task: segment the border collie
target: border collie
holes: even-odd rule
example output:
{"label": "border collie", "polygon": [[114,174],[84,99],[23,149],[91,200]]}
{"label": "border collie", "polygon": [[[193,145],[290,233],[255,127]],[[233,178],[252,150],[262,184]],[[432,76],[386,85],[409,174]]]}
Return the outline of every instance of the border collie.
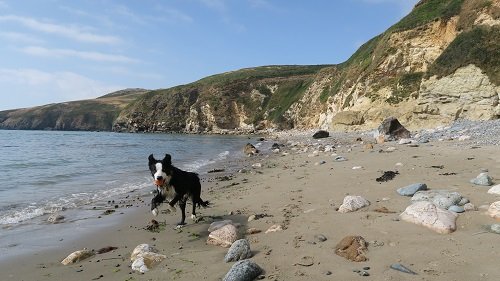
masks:
{"label": "border collie", "polygon": [[209,201],[204,201],[200,198],[201,188],[200,180],[197,173],[184,171],[173,166],[171,162],[171,156],[167,153],[163,160],[156,160],[152,154],[148,157],[149,163],[149,168],[158,192],[151,202],[151,211],[155,217],[158,213],[158,207],[165,199],[169,199],[168,205],[171,211],[176,211],[174,206],[178,201],[182,214],[181,221],[176,225],[180,226],[185,225],[185,209],[188,198],[191,197],[193,207],[191,217],[196,222],[196,205],[206,207],[209,205]]}

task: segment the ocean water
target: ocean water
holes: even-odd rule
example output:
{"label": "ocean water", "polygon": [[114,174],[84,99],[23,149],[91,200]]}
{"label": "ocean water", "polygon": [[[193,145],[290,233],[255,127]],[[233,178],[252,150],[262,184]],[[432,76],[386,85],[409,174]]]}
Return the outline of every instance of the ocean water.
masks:
{"label": "ocean water", "polygon": [[[249,140],[244,136],[212,136],[165,134],[136,134],[101,132],[24,131],[16,131],[0,130],[0,250],[15,248],[23,240],[22,236],[32,236],[35,232],[37,237],[50,236],[51,230],[71,226],[71,222],[61,224],[67,226],[55,226],[46,222],[47,217],[52,213],[68,214],[72,221],[83,220],[88,216],[92,205],[113,200],[132,192],[145,193],[153,190],[150,173],[147,166],[149,154],[153,153],[156,158],[162,159],[166,153],[172,154],[172,163],[179,168],[197,172],[201,174],[206,173],[210,165],[231,157],[242,157],[242,148]],[[43,247],[42,241],[38,246]]]}

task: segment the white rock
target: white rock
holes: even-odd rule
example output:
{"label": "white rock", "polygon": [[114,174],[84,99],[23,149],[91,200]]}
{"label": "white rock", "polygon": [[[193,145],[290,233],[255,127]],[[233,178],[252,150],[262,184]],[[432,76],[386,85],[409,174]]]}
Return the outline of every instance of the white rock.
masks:
{"label": "white rock", "polygon": [[399,140],[399,144],[401,145],[404,144],[408,144],[412,143],[412,140],[411,139],[403,138]]}
{"label": "white rock", "polygon": [[79,250],[74,252],[69,255],[63,260],[60,262],[64,265],[72,264],[83,260],[92,256],[96,254],[94,253],[96,252],[85,249],[81,250]]}
{"label": "white rock", "polygon": [[252,164],[252,167],[255,168],[261,168],[262,166],[262,164],[260,163],[259,163]]}
{"label": "white rock", "polygon": [[499,184],[497,185],[496,185],[489,189],[488,192],[490,194],[500,195],[500,184]]}
{"label": "white rock", "polygon": [[148,244],[141,244],[137,246],[136,246],[132,252],[131,257],[131,261],[133,261],[137,259],[139,255],[140,255],[147,252],[152,252],[156,253],[157,251],[157,250]]}
{"label": "white rock", "polygon": [[463,135],[459,137],[458,140],[461,141],[463,141],[468,140],[472,137],[467,135]]}
{"label": "white rock", "polygon": [[491,204],[488,209],[488,214],[491,215],[489,216],[498,220],[500,220],[500,201],[498,201]]}
{"label": "white rock", "polygon": [[219,221],[213,222],[211,223],[208,229],[208,232],[212,232],[218,229],[219,229],[224,226],[229,224],[233,224],[233,221],[231,220],[222,220],[224,221]]}
{"label": "white rock", "polygon": [[144,273],[148,271],[163,261],[167,257],[164,255],[152,252],[143,252],[136,256],[136,257],[133,261],[132,265],[131,266],[132,270],[137,271]]}
{"label": "white rock", "polygon": [[433,203],[425,201],[420,201],[408,206],[404,212],[400,216],[401,219],[408,222],[424,226],[430,229],[439,233],[445,234],[450,233],[456,230],[456,220],[458,216],[456,213],[436,207]]}
{"label": "white rock", "polygon": [[351,168],[354,170],[362,169],[364,167],[360,166],[355,166]]}
{"label": "white rock", "polygon": [[343,204],[340,206],[338,211],[342,213],[352,212],[362,208],[370,205],[370,202],[364,198],[360,196],[346,196],[343,201]]}
{"label": "white rock", "polygon": [[283,229],[281,225],[275,225],[271,226],[268,230],[265,231],[266,234],[269,233],[273,232],[282,231]]}

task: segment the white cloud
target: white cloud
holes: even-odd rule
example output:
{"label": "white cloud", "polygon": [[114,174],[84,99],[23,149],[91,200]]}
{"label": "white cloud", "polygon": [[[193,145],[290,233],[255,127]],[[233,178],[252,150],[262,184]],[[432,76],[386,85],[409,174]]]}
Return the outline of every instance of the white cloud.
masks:
{"label": "white cloud", "polygon": [[0,32],[0,38],[4,39],[4,40],[13,42],[17,43],[38,44],[43,43],[44,41],[36,37],[29,34],[22,33],[16,32]]}
{"label": "white cloud", "polygon": [[140,61],[126,56],[120,55],[107,54],[98,52],[79,51],[75,50],[67,49],[50,49],[42,47],[36,46],[29,46],[21,49],[20,50],[25,53],[31,55],[45,57],[54,57],[59,58],[72,57],[76,57],[82,59],[103,62],[128,63],[135,63]]}
{"label": "white cloud", "polygon": [[33,18],[24,17],[13,15],[5,15],[0,17],[0,21],[6,21],[15,22],[33,30],[39,31],[51,34],[55,34],[61,36],[78,41],[85,42],[95,43],[114,44],[120,43],[122,40],[116,36],[102,35],[95,34],[82,29],[82,28],[74,26],[68,26],[40,21]]}
{"label": "white cloud", "polygon": [[3,109],[26,107],[56,102],[61,102],[93,98],[121,89],[126,87],[113,85],[109,85],[75,73],[66,71],[58,72],[47,72],[34,69],[8,69],[4,68],[0,70],[0,81],[4,87],[11,89],[9,94],[2,98],[2,105]]}

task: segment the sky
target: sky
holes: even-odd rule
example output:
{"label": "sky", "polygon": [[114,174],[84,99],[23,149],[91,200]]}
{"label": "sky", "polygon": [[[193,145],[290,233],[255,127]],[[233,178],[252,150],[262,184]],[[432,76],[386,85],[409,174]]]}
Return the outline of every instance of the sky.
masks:
{"label": "sky", "polygon": [[243,68],[267,65],[295,65],[336,64],[347,60],[364,42],[381,33],[409,13],[418,0],[133,0],[0,0],[0,110],[21,108],[68,101],[95,98],[120,89],[131,88],[160,89],[193,82],[207,76]]}

